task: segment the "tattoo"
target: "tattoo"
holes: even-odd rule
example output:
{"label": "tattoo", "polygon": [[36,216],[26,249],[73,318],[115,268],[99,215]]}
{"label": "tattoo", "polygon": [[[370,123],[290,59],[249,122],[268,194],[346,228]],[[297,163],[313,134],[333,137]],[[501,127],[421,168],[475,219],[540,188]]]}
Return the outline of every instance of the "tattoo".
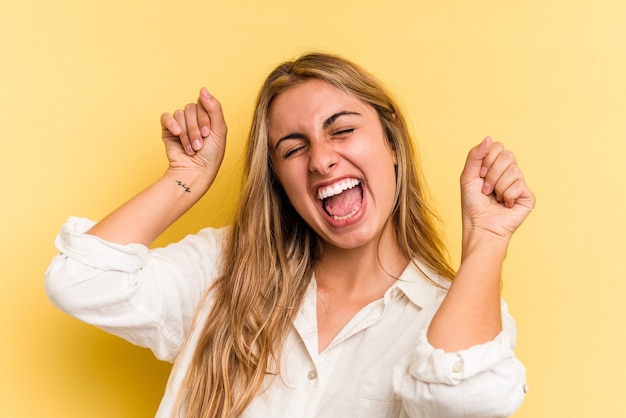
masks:
{"label": "tattoo", "polygon": [[178,180],[176,180],[176,182],[177,184],[185,189],[185,192],[191,192],[190,188],[185,184]]}

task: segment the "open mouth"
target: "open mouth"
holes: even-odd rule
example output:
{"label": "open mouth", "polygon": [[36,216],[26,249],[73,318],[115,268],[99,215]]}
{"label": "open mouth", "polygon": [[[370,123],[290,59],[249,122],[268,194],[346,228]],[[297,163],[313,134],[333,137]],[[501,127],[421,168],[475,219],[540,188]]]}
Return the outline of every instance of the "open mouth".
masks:
{"label": "open mouth", "polygon": [[349,219],[357,213],[361,206],[363,197],[363,192],[360,180],[352,178],[348,178],[329,186],[323,187],[318,190],[318,197],[322,202],[322,207],[326,214],[333,218],[334,220],[341,221]]}

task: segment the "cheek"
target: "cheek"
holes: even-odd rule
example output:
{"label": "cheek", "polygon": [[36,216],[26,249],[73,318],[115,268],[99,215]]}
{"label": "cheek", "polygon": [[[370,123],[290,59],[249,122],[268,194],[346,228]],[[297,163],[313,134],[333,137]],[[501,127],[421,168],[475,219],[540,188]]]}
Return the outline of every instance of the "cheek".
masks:
{"label": "cheek", "polygon": [[394,157],[385,154],[384,161],[380,160],[375,170],[378,174],[374,180],[376,182],[377,186],[384,197],[385,201],[389,200],[392,205],[395,200],[398,174],[398,167]]}
{"label": "cheek", "polygon": [[276,180],[278,181],[291,204],[293,206],[297,209],[303,198],[303,194],[306,193],[306,181],[302,176],[297,174],[294,170],[289,170],[284,167],[278,167],[274,172]]}
{"label": "cheek", "polygon": [[291,204],[295,206],[294,203],[297,203],[298,199],[297,198],[297,189],[294,184],[293,185],[291,181],[282,181],[281,184],[285,193]]}

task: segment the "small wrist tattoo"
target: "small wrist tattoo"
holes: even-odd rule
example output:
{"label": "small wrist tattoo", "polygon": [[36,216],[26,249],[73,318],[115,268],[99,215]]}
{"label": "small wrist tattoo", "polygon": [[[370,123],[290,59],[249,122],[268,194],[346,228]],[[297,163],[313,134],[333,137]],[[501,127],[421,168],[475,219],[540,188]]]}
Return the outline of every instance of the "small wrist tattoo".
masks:
{"label": "small wrist tattoo", "polygon": [[185,192],[190,193],[191,191],[189,187],[185,184],[182,182],[178,180],[176,180],[176,182],[177,184],[185,189]]}

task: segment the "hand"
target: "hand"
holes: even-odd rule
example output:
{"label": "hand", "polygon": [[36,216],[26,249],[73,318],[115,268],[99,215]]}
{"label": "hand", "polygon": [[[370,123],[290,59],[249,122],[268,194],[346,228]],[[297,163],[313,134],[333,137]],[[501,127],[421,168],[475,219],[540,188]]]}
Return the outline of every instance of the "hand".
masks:
{"label": "hand", "polygon": [[503,145],[488,137],[470,151],[460,179],[461,188],[464,241],[469,237],[465,235],[477,232],[484,232],[496,238],[504,239],[508,242],[515,231],[526,218],[535,205],[535,197],[526,184],[522,173],[512,152],[505,150]]}
{"label": "hand", "polygon": [[171,169],[199,169],[205,171],[214,178],[223,159],[225,148],[227,129],[220,102],[209,94],[206,88],[201,88],[197,103],[187,104],[183,110],[176,110],[173,114],[165,113],[161,116],[162,138],[165,144],[167,155]]}

